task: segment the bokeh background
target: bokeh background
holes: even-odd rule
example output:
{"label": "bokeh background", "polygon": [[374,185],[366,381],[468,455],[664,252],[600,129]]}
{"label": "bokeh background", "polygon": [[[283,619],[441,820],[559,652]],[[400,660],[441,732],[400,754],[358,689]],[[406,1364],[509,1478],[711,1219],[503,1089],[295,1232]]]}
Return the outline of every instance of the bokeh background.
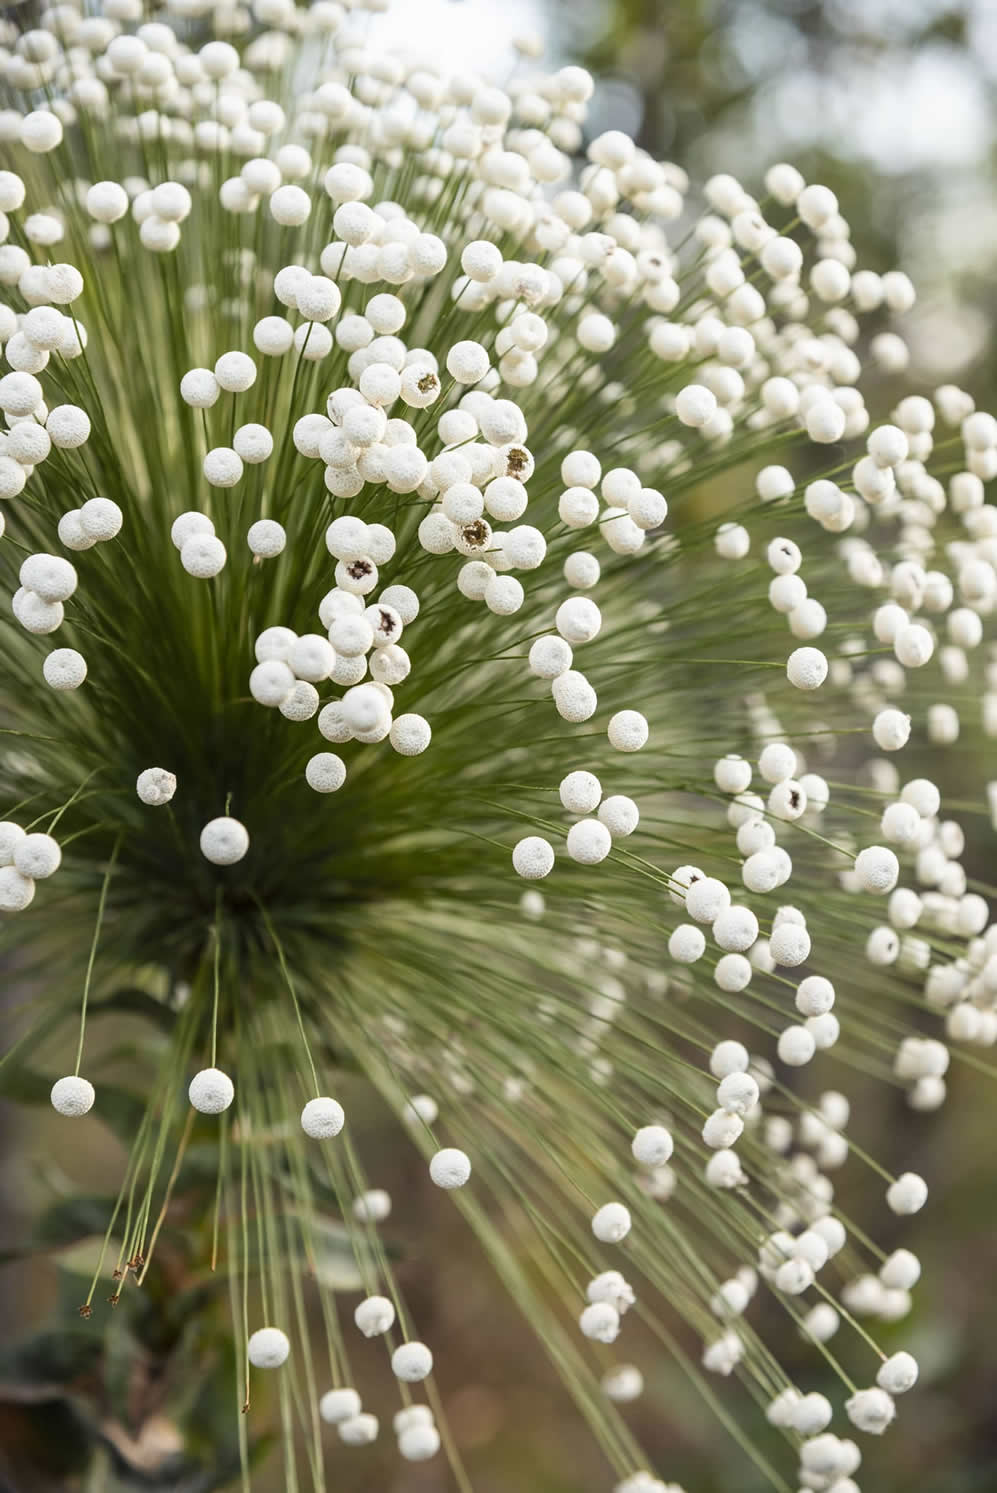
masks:
{"label": "bokeh background", "polygon": [[[723,169],[759,191],[765,165],[786,158],[837,192],[865,266],[906,269],[922,293],[906,327],[920,388],[957,381],[993,408],[997,382],[995,271],[997,267],[997,0],[400,0],[380,25],[452,63],[503,78],[514,65],[513,36],[539,31],[551,60],[584,60],[601,78],[591,129],[625,128],[655,155],[676,159],[697,179]],[[205,1198],[194,1189],[164,1231],[162,1260],[143,1306],[117,1312],[104,1342],[74,1312],[95,1244],[77,1210],[65,1231],[70,1243],[54,1257],[31,1257],[29,1219],[58,1219],[68,1197],[100,1198],[116,1186],[125,1154],[122,1138],[93,1124],[81,1142],[41,1108],[4,1107],[0,1268],[0,1493],[133,1493],[141,1487],[199,1493],[229,1485],[233,1404],[228,1382],[225,1301],[188,1245],[203,1222]],[[908,1347],[921,1360],[922,1382],[897,1431],[867,1451],[860,1482],[866,1493],[993,1493],[997,1488],[997,1190],[994,1186],[995,1081],[979,1068],[956,1063],[948,1103],[940,1116],[917,1116],[895,1095],[822,1065],[821,1086],[848,1082],[855,1132],[890,1166],[901,1161],[932,1181],[930,1208],[892,1237],[875,1179],[843,1178],[844,1211],[883,1222],[882,1244],[912,1243],[925,1263],[912,1317],[883,1333],[884,1347]],[[477,1493],[602,1493],[612,1480],[527,1326],[511,1311],[455,1211],[428,1182],[424,1168],[387,1116],[357,1094],[348,1107],[373,1184],[389,1188],[396,1202],[388,1232],[416,1318],[439,1352],[439,1383]],[[656,1467],[691,1493],[751,1493],[764,1485],[675,1367],[633,1325],[626,1351],[646,1371],[647,1393],[625,1413]],[[424,1466],[399,1464],[389,1436],[381,1448],[336,1455],[336,1493],[443,1493],[451,1487],[442,1458]],[[102,1037],[126,1069],[136,1053],[154,1062],[157,1036],[146,1023],[117,1017]],[[819,1358],[790,1332],[776,1326],[776,1352],[811,1388],[821,1388]],[[385,1385],[374,1356],[357,1352],[358,1385],[374,1410]],[[285,1493],[284,1472],[263,1444],[253,1485],[261,1493]],[[10,977],[6,1000],[30,1006],[31,986]],[[327,1267],[350,1286],[350,1273],[332,1238]],[[179,1409],[197,1456],[179,1457]],[[994,882],[993,855],[974,872]],[[736,1387],[722,1387],[736,1409]]]}

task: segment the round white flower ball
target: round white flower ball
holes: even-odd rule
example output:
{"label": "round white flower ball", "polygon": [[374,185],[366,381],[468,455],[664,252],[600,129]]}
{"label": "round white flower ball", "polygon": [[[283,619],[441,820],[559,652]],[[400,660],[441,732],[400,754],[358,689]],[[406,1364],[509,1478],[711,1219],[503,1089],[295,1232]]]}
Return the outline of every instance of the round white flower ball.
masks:
{"label": "round white flower ball", "polygon": [[12,821],[1,821],[0,826],[0,867],[12,866],[15,846],[25,836],[25,831],[18,825]]}
{"label": "round white flower ball", "polygon": [[171,540],[178,551],[182,551],[184,545],[189,538],[196,534],[203,534],[214,535],[215,531],[213,521],[206,515],[194,509],[180,514],[173,522],[171,526]]}
{"label": "round white flower ball", "polygon": [[244,471],[243,461],[237,451],[229,447],[217,447],[208,451],[203,459],[202,468],[204,477],[210,485],[221,488],[234,487],[241,479]]}
{"label": "round white flower ball", "polygon": [[194,534],[186,540],[180,553],[181,562],[187,573],[196,578],[203,579],[212,578],[219,574],[226,564],[227,553],[223,542],[213,535],[200,532]]}
{"label": "round white flower ball", "polygon": [[[280,707],[295,688],[295,677],[288,665],[272,651],[272,640],[266,639],[261,650],[260,645],[262,638],[257,643],[257,655],[262,651],[268,655],[251,672],[249,682],[250,692],[255,700],[270,708]],[[290,641],[284,653],[290,653]]]}
{"label": "round white flower ball", "polygon": [[693,881],[686,894],[686,910],[695,921],[705,923],[714,923],[731,905],[730,892],[724,883],[714,877],[704,877]]}
{"label": "round white flower ball", "polygon": [[671,1133],[661,1124],[653,1124],[641,1128],[636,1132],[631,1145],[632,1153],[637,1161],[644,1165],[654,1167],[666,1164],[673,1154],[674,1144]]}
{"label": "round white flower ball", "polygon": [[253,554],[262,558],[273,558],[280,554],[286,546],[286,532],[281,524],[269,519],[261,519],[253,523],[248,530],[247,537],[248,546]]}
{"label": "round white flower ball", "polygon": [[418,1382],[424,1380],[433,1370],[433,1356],[430,1350],[423,1342],[411,1341],[402,1344],[393,1352],[391,1360],[392,1371],[398,1379],[408,1382]]}
{"label": "round white flower ball", "polygon": [[729,1113],[743,1117],[749,1113],[757,1103],[759,1098],[759,1085],[749,1073],[737,1072],[725,1076],[717,1086],[717,1101],[721,1108]]}
{"label": "round white flower ball", "polygon": [[401,755],[412,756],[421,754],[430,744],[432,733],[429,723],[424,717],[413,713],[407,713],[394,718],[389,733],[389,739],[394,750]]}
{"label": "round white flower ball", "polygon": [[342,1129],[345,1121],[345,1115],[342,1107],[334,1098],[323,1096],[308,1101],[301,1112],[301,1126],[307,1136],[317,1139],[326,1139],[338,1135]]}
{"label": "round white flower ball", "polygon": [[620,1316],[615,1307],[608,1302],[595,1302],[586,1306],[580,1314],[579,1325],[584,1336],[592,1340],[608,1344],[614,1342],[620,1331]]}
{"label": "round white flower ball", "polygon": [[591,1224],[593,1235],[603,1243],[620,1243],[630,1231],[632,1221],[630,1213],[626,1206],[617,1202],[611,1202],[600,1207],[592,1218]]}
{"label": "round white flower ball", "polygon": [[419,1094],[412,1097],[405,1108],[404,1117],[409,1124],[432,1126],[438,1117],[439,1110],[437,1102],[428,1094]]}
{"label": "round white flower ball", "polygon": [[713,771],[715,783],[720,790],[727,793],[737,794],[745,792],[750,786],[752,775],[751,764],[737,754],[729,754],[715,763]]}
{"label": "round white flower ball", "polygon": [[[789,1408],[785,1423],[790,1424],[799,1434],[810,1437],[816,1436],[828,1426],[832,1418],[832,1407],[826,1396],[815,1391],[798,1398]],[[781,1422],[773,1417],[774,1425]]]}
{"label": "round white flower ball", "polygon": [[160,806],[170,801],[176,792],[177,780],[174,774],[163,768],[154,767],[143,770],[139,775],[136,782],[137,794],[141,801],[150,806]]}
{"label": "round white flower ball", "polygon": [[400,1433],[398,1439],[399,1452],[404,1459],[410,1461],[424,1461],[430,1459],[438,1452],[441,1442],[440,1433],[432,1423],[408,1425]]}
{"label": "round white flower ball", "polygon": [[30,152],[37,154],[46,153],[56,148],[63,139],[63,125],[58,116],[49,110],[39,109],[26,114],[22,119],[20,136],[21,142]]}
{"label": "round white flower ball", "polygon": [[891,1395],[903,1393],[912,1388],[918,1379],[919,1367],[916,1359],[909,1352],[899,1351],[886,1359],[877,1372],[877,1385]]}
{"label": "round white flower ball", "polygon": [[649,727],[646,719],[641,713],[631,710],[624,710],[613,715],[609,722],[607,733],[611,745],[617,750],[630,753],[640,750],[648,741]]}
{"label": "round white flower ball", "polygon": [[274,444],[272,435],[266,427],[258,423],[249,423],[237,428],[232,439],[233,449],[243,462],[250,464],[258,464],[267,460],[272,453]]}
{"label": "round white flower ball", "polygon": [[219,1114],[229,1108],[234,1098],[234,1086],[228,1075],[214,1067],[199,1071],[191,1081],[188,1090],[189,1100],[194,1109],[203,1114]]}
{"label": "round white flower ball", "polygon": [[434,1425],[434,1416],[431,1407],[426,1404],[415,1403],[403,1407],[394,1414],[392,1422],[395,1432],[399,1435],[407,1429],[414,1426]]}
{"label": "round white flower ball", "polygon": [[91,423],[84,410],[74,405],[64,404],[52,408],[45,423],[45,427],[54,446],[61,449],[76,449],[88,440],[91,430]]}
{"label": "round white flower ball", "polygon": [[909,668],[919,668],[926,664],[932,657],[934,650],[934,638],[927,628],[917,623],[912,623],[898,630],[893,644],[895,656],[900,663]]}
{"label": "round white flower ball", "polygon": [[577,724],[590,719],[597,707],[598,701],[596,693],[589,682],[581,672],[570,669],[554,678],[551,691],[558,714],[564,719]]}
{"label": "round white flower ball", "polygon": [[306,765],[305,772],[306,781],[314,791],[322,793],[331,793],[341,788],[346,779],[347,772],[345,763],[338,755],[330,752],[321,752],[312,756]]}
{"label": "round white flower ball", "polygon": [[614,839],[629,836],[637,827],[640,816],[639,809],[634,800],[625,795],[609,795],[598,808],[598,818],[606,827]]}
{"label": "round white flower ball", "polygon": [[720,958],[714,970],[714,978],[720,989],[734,993],[742,991],[750,983],[752,976],[752,965],[744,955],[739,953],[728,953]]}
{"label": "round white flower ball", "polygon": [[181,398],[191,407],[204,409],[212,407],[220,397],[221,387],[213,372],[209,369],[195,368],[184,374],[180,383]]}
{"label": "round white flower ball", "polygon": [[[26,467],[35,465],[47,459],[51,451],[52,441],[46,429],[32,418],[26,417],[16,422],[7,435],[6,455]],[[35,308],[41,310],[51,308]]]}
{"label": "round white flower ball", "polygon": [[41,553],[37,553],[27,557],[20,567],[19,577],[22,587],[35,592],[45,601],[50,603],[66,601],[75,593],[78,580],[76,569],[71,563],[60,557]]}
{"label": "round white flower ball", "polygon": [[79,511],[79,524],[84,537],[93,542],[105,542],[115,537],[120,532],[123,522],[123,514],[121,508],[111,499],[96,496],[84,503]]}
{"label": "round white flower ball", "polygon": [[808,406],[804,421],[808,435],[816,444],[831,444],[840,440],[844,433],[847,424],[845,413],[829,394],[827,397],[816,399]]}
{"label": "round white flower ball", "polygon": [[88,1113],[95,1102],[95,1091],[93,1085],[87,1080],[78,1076],[66,1076],[56,1081],[52,1088],[50,1097],[53,1108],[62,1115],[69,1117],[79,1117]]}
{"label": "round white flower ball", "polygon": [[7,865],[0,868],[0,911],[13,912],[25,910],[33,900],[35,893],[35,884],[33,879],[25,876],[12,865]]}
{"label": "round white flower ball", "polygon": [[160,219],[152,213],[142,219],[139,231],[140,240],[145,248],[157,253],[172,253],[180,242],[181,234],[179,226],[176,222]]}
{"label": "round white flower ball", "polygon": [[728,1039],[717,1043],[712,1052],[709,1063],[711,1074],[719,1080],[731,1073],[747,1071],[750,1063],[749,1053],[743,1044],[735,1040]]}
{"label": "round white flower ball", "polygon": [[319,683],[327,679],[335,664],[335,652],[328,639],[318,634],[305,634],[296,638],[287,655],[287,664],[297,678],[313,683]]}
{"label": "round white flower ball", "polygon": [[7,500],[17,496],[24,488],[27,478],[26,469],[9,455],[1,455],[0,460],[0,499]]}
{"label": "round white flower ball", "polygon": [[257,374],[255,362],[248,354],[236,350],[224,353],[216,361],[214,368],[214,376],[221,389],[234,393],[245,392],[254,384]]}
{"label": "round white flower ball", "polygon": [[55,649],[43,661],[43,675],[46,683],[52,688],[59,691],[68,691],[78,689],[87,677],[87,664],[83,656],[76,650],[68,648]]}
{"label": "round white flower ball", "polygon": [[879,711],[873,721],[872,734],[877,745],[884,751],[894,751],[902,749],[909,739],[911,731],[911,716],[899,710],[891,707]]}
{"label": "round white flower ball", "polygon": [[680,390],[676,398],[675,405],[676,414],[681,423],[692,428],[701,428],[707,424],[717,411],[717,401],[715,395],[705,385],[689,384]]}
{"label": "round white flower ball", "polygon": [[456,381],[463,384],[474,384],[484,377],[489,367],[489,356],[487,350],[478,342],[466,340],[455,343],[449,350],[446,360],[447,370]]}
{"label": "round white flower ball", "polygon": [[435,1185],[445,1190],[451,1190],[464,1186],[471,1176],[471,1163],[466,1153],[456,1148],[443,1148],[432,1156],[429,1167],[430,1176]]}
{"label": "round white flower ball", "polygon": [[56,630],[64,621],[64,608],[61,602],[47,603],[35,593],[22,587],[17,590],[11,600],[11,606],[16,618],[27,631],[36,635],[46,635]]}
{"label": "round white flower ball", "polygon": [[821,976],[807,976],[799,984],[795,998],[795,1005],[802,1015],[809,1017],[822,1016],[831,1010],[835,1001],[835,990],[832,982]]}
{"label": "round white flower ball", "polygon": [[758,937],[759,929],[757,918],[750,908],[738,905],[730,905],[720,912],[713,922],[712,929],[713,938],[719,947],[729,952],[742,953],[751,948]]}
{"label": "round white flower ball", "polygon": [[894,852],[887,847],[879,846],[870,846],[862,850],[857,856],[854,869],[864,890],[879,895],[883,895],[893,890],[899,877],[899,862]]}
{"label": "round white flower ball", "polygon": [[680,924],[671,933],[667,946],[670,957],[680,963],[694,963],[703,956],[706,944],[705,936],[700,928],[693,924]]}
{"label": "round white flower ball", "polygon": [[275,221],[282,226],[300,226],[308,219],[311,209],[311,200],[307,192],[295,185],[282,185],[270,195],[269,202],[270,212]]}
{"label": "round white flower ball", "polygon": [[881,1388],[876,1387],[858,1391],[846,1401],[845,1407],[848,1417],[856,1428],[868,1434],[881,1435],[895,1417],[896,1410],[891,1396]]}
{"label": "round white flower ball", "polygon": [[25,834],[15,845],[13,855],[14,866],[23,877],[35,880],[44,879],[54,874],[59,867],[62,859],[60,847],[54,838],[47,834],[39,832]]}
{"label": "round white flower ball", "polygon": [[821,650],[811,647],[803,647],[793,651],[788,660],[786,670],[788,680],[795,687],[804,691],[812,691],[818,689],[826,680],[829,667],[827,658]]}
{"label": "round white flower ball", "polygon": [[811,1032],[804,1026],[794,1025],[787,1028],[780,1034],[777,1045],[778,1056],[782,1062],[789,1066],[803,1066],[810,1062],[816,1050],[816,1042]]}
{"label": "round white flower ball", "polygon": [[566,839],[566,849],[571,859],[583,865],[593,865],[602,862],[612,849],[612,839],[609,829],[599,819],[587,818],[574,823],[569,830]]}
{"label": "round white flower ball", "polygon": [[344,1444],[351,1445],[366,1445],[371,1443],[376,1439],[379,1428],[378,1418],[372,1414],[363,1412],[339,1423],[339,1435]]}
{"label": "round white flower ball", "polygon": [[35,376],[20,370],[0,376],[0,406],[7,414],[18,417],[32,415],[43,402],[43,392],[41,384]]}
{"label": "round white flower ball", "polygon": [[[555,625],[560,635],[571,645],[583,644],[595,638],[601,629],[602,620],[600,611],[594,602],[583,596],[571,596],[560,605],[555,616]],[[504,552],[508,555],[508,548],[504,546]]]}
{"label": "round white flower ball", "polygon": [[518,842],[513,850],[512,859],[514,868],[518,875],[526,879],[540,879],[547,876],[554,866],[555,856],[553,848],[547,840],[538,836],[528,836]]}
{"label": "round white flower ball", "polygon": [[573,658],[572,648],[562,639],[549,634],[535,640],[531,646],[528,657],[531,672],[541,678],[552,680],[570,670]]}
{"label": "round white flower ball", "polygon": [[[604,1394],[611,1400],[618,1403],[629,1403],[639,1398],[644,1391],[644,1376],[636,1366],[629,1364],[621,1364],[613,1367],[602,1377],[601,1386]],[[649,1493],[653,1493],[653,1485],[651,1483]],[[639,1493],[639,1486],[633,1492]]]}
{"label": "round white flower ball", "polygon": [[[294,331],[290,324],[285,318],[277,316],[266,316],[256,323],[253,330],[253,340],[257,350],[266,356],[277,357],[288,352],[293,343]],[[306,415],[305,419],[313,418]]]}
{"label": "round white flower ball", "polygon": [[776,964],[786,967],[794,967],[804,963],[809,956],[811,948],[811,942],[807,929],[795,923],[787,922],[774,928],[769,940],[769,951]]}
{"label": "round white flower ball", "polygon": [[93,184],[87,191],[86,200],[86,210],[99,223],[110,224],[123,218],[128,211],[129,201],[127,191],[117,182],[108,180]]}
{"label": "round white flower ball", "polygon": [[395,1320],[395,1309],[390,1299],[380,1296],[370,1296],[360,1302],[354,1312],[355,1324],[364,1336],[369,1338],[383,1334],[390,1330]]}
{"label": "round white flower ball", "polygon": [[319,1412],[322,1419],[328,1424],[337,1425],[360,1414],[361,1410],[361,1400],[357,1391],[350,1386],[330,1390],[323,1394],[319,1403]]}
{"label": "round white flower ball", "polygon": [[232,865],[243,859],[249,849],[249,835],[244,826],[236,819],[226,816],[221,816],[208,822],[201,831],[200,848],[206,859],[217,865]]}
{"label": "round white flower ball", "polygon": [[277,1368],[287,1361],[290,1351],[290,1341],[282,1330],[272,1327],[265,1327],[252,1332],[248,1342],[248,1355],[250,1363],[257,1368]]}
{"label": "round white flower ball", "polygon": [[904,1215],[916,1213],[922,1208],[927,1200],[928,1192],[927,1185],[919,1175],[909,1172],[901,1174],[889,1187],[886,1194],[888,1205],[895,1214]]}
{"label": "round white flower ball", "polygon": [[356,1197],[352,1205],[352,1211],[355,1217],[362,1222],[373,1223],[383,1222],[391,1213],[392,1203],[390,1194],[383,1189],[374,1188],[368,1190]]}

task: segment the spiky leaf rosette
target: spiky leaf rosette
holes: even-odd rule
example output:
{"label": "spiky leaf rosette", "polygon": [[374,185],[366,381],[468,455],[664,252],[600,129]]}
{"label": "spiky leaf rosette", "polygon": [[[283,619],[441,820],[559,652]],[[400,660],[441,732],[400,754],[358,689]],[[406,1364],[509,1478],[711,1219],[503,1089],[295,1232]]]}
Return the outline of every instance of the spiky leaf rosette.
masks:
{"label": "spiky leaf rosette", "polygon": [[[565,1376],[623,1489],[659,1488],[615,1406],[640,1394],[642,1374],[611,1351],[632,1305],[779,1490],[790,1483],[736,1426],[709,1376],[737,1374],[798,1454],[805,1488],[852,1487],[858,1447],[826,1429],[841,1408],[793,1383],[765,1340],[772,1312],[796,1319],[847,1388],[843,1430],[883,1431],[917,1364],[876,1346],[876,1319],[904,1316],[919,1266],[843,1216],[829,1174],[847,1159],[882,1170],[850,1132],[846,1097],[797,1080],[814,1055],[907,1090],[915,1109],[941,1103],[949,1050],[911,1032],[919,1009],[936,1006],[960,1043],[994,1042],[995,947],[986,902],[961,865],[966,832],[987,835],[990,815],[960,732],[978,725],[983,637],[996,595],[994,523],[983,490],[997,469],[997,424],[955,387],[896,399],[908,351],[889,319],[914,301],[907,276],[861,271],[832,192],[776,165],[760,204],[729,176],[705,184],[705,209],[678,166],[654,161],[615,131],[581,145],[591,78],[578,68],[519,76],[504,90],[369,45],[363,8],[258,1],[251,13],[175,1],[148,22],[124,0],[87,15],[56,6],[6,51],[0,329],[6,348],[0,481],[11,519],[0,553],[13,608],[5,632],[0,899],[24,971],[42,967],[50,1010],[10,1057],[9,1074],[55,1033],[76,1065],[51,1091],[63,1115],[101,1114],[100,1071],[85,1079],[87,1009],[159,1011],[169,1038],[140,1113],[101,1268],[141,1285],[177,1189],[212,1144],[212,1259],[226,1262],[244,1402],[260,1371],[278,1369],[285,1426],[300,1412],[313,1428],[305,1475],[323,1487],[322,1420],[359,1445],[379,1429],[351,1387],[351,1342],[316,1242],[340,1213],[364,1296],[354,1315],[361,1333],[382,1338],[400,1391],[399,1451],[414,1461],[444,1450],[460,1488],[469,1487],[381,1232],[391,1200],[370,1182],[335,1093],[352,1069],[394,1108]],[[315,1276],[333,1384],[308,1356],[305,1275]],[[920,1177],[883,1175],[890,1209],[904,1215],[925,1202]],[[866,1365],[854,1384],[827,1343],[843,1322]],[[891,758],[911,737],[916,760],[902,773]],[[872,427],[862,388],[889,422]]]}

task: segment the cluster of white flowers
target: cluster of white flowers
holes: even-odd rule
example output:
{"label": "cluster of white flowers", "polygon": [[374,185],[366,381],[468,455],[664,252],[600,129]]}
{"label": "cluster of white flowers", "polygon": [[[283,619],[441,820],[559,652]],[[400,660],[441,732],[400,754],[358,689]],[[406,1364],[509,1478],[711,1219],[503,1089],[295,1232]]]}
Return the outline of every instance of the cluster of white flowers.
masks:
{"label": "cluster of white flowers", "polygon": [[47,879],[60,869],[63,855],[59,843],[49,833],[25,829],[13,821],[0,822],[0,910],[6,913],[20,912],[29,907],[35,897],[37,881]]}
{"label": "cluster of white flowers", "polygon": [[[329,1390],[322,1396],[319,1407],[322,1420],[337,1427],[340,1438],[348,1445],[364,1445],[376,1439],[379,1428],[378,1417],[363,1411],[359,1394],[351,1386]],[[425,1404],[410,1404],[397,1411],[393,1418],[393,1427],[398,1439],[399,1452],[407,1461],[422,1461],[433,1457],[439,1449],[440,1437],[431,1407]]]}
{"label": "cluster of white flowers", "polygon": [[[14,684],[44,765],[11,753],[1,775],[27,802],[40,784],[73,825],[71,863],[104,876],[97,932],[120,865],[149,880],[150,928],[173,904],[192,983],[177,1059],[153,1101],[169,1113],[182,1077],[193,1110],[224,1123],[233,1104],[242,1136],[281,1125],[294,1166],[316,1148],[329,1168],[364,1284],[355,1327],[386,1342],[392,1375],[404,1386],[432,1375],[377,1234],[392,1205],[340,1141],[345,1112],[322,1088],[311,1041],[324,1025],[402,1117],[430,1175],[479,1228],[477,1178],[534,1216],[558,1197],[567,1247],[543,1236],[558,1271],[588,1270],[580,1337],[611,1345],[637,1293],[601,1256],[618,1248],[701,1336],[707,1371],[751,1376],[798,1456],[807,1493],[856,1493],[857,1445],[832,1433],[832,1402],[789,1383],[744,1316],[762,1284],[818,1345],[856,1318],[903,1318],[921,1267],[906,1249],[878,1260],[839,1217],[831,1176],[855,1152],[844,1094],[801,1098],[793,1074],[847,1034],[867,1071],[901,1082],[918,1111],[943,1103],[950,1046],[887,1016],[868,1024],[866,986],[942,1011],[948,1043],[997,1044],[997,924],[965,865],[964,812],[997,825],[997,788],[946,809],[947,775],[902,777],[893,755],[905,749],[925,772],[972,726],[997,736],[997,653],[983,644],[997,601],[997,422],[951,385],[872,414],[909,355],[892,321],[915,301],[907,275],[863,270],[832,191],[781,163],[766,173],[762,202],[729,175],[707,181],[702,202],[680,166],[654,160],[619,131],[587,136],[588,72],[517,70],[506,87],[369,45],[363,23],[380,3],[170,0],[149,20],[137,0],[110,0],[86,13],[68,0],[19,35],[2,30],[0,218],[0,489],[17,527]],[[306,1100],[261,1085],[253,1044],[273,1041],[269,1010],[226,1020],[226,985],[246,985],[263,949],[285,995]],[[23,911],[62,858],[52,834],[0,824],[0,911]],[[551,1339],[595,1425],[644,1391],[637,1364],[592,1367],[551,1325]],[[853,1428],[880,1435],[919,1372],[911,1355],[879,1352],[874,1384],[843,1402]],[[330,1338],[335,1382],[311,1410],[350,1446],[374,1442],[380,1425],[351,1386],[347,1349]],[[293,1306],[275,1259],[261,1327],[242,1346],[254,1369],[291,1363]],[[403,1459],[456,1454],[431,1411],[405,1394],[393,1424]],[[45,745],[62,728],[70,757],[94,758],[93,788],[56,791]],[[719,524],[697,517],[695,488],[726,468],[745,494]],[[96,1097],[78,1067],[51,1090],[60,1114],[86,1115]],[[885,1186],[894,1215],[922,1208],[927,1184],[906,1171]],[[545,1334],[545,1303],[503,1255],[503,1276]],[[616,1493],[681,1493],[629,1462]],[[710,1250],[666,1203],[680,1185]],[[318,936],[322,979],[295,961],[305,935]],[[62,628],[79,644],[39,655],[34,639]],[[330,982],[324,941],[333,931],[349,951]],[[145,1257],[147,1205],[121,1259]],[[300,746],[308,721],[337,752]],[[298,911],[314,884],[323,912]],[[437,1137],[440,1116],[467,1150]],[[502,1144],[520,1153],[513,1186]]]}

